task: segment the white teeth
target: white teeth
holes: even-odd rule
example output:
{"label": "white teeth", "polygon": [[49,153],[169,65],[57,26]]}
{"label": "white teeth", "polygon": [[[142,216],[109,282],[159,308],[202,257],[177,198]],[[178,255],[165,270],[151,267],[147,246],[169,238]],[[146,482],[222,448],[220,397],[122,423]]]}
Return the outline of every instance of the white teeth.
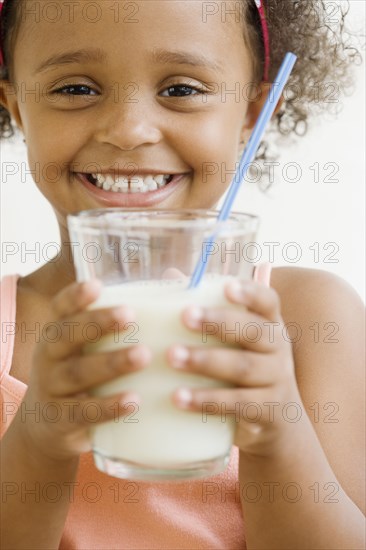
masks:
{"label": "white teeth", "polygon": [[129,181],[127,177],[126,177],[120,176],[122,177],[118,177],[115,181],[117,183],[115,183],[121,190],[125,190],[127,191],[129,187]]}
{"label": "white teeth", "polygon": [[158,185],[162,185],[164,182],[164,175],[155,175],[157,176],[153,176],[153,178],[156,182]]}
{"label": "white teeth", "polygon": [[149,191],[154,191],[165,186],[171,175],[165,175],[161,174],[159,175],[135,176],[131,177],[123,176],[114,176],[110,174],[96,174],[91,174],[96,181],[95,185],[99,188],[101,188],[106,191],[129,193],[145,193]]}
{"label": "white teeth", "polygon": [[158,189],[158,185],[155,180],[151,178],[151,182],[150,180],[147,184],[147,188],[149,191],[153,191]]}
{"label": "white teeth", "polygon": [[144,179],[141,177],[134,177],[130,182],[130,187],[131,191],[137,190],[137,191],[141,189],[144,185]]}
{"label": "white teeth", "polygon": [[103,185],[103,182],[104,184],[106,178],[105,177],[103,174],[92,174],[97,180],[99,183]]}
{"label": "white teeth", "polygon": [[98,174],[94,173],[96,174],[91,174],[92,177],[96,180],[97,180],[95,184],[98,188],[102,188],[103,184],[105,180],[104,176],[102,174]]}
{"label": "white teeth", "polygon": [[103,176],[105,177],[105,182],[111,189],[114,184],[115,184],[115,180],[112,175],[107,174],[107,175]]}

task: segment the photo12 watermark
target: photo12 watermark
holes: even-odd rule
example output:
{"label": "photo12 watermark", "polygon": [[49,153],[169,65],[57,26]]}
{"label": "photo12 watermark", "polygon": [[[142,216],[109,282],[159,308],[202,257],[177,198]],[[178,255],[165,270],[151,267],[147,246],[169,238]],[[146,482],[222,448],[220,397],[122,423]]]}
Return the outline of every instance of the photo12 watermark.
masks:
{"label": "photo12 watermark", "polygon": [[292,401],[285,403],[270,401],[261,403],[255,402],[245,402],[247,403],[236,402],[233,408],[229,408],[225,402],[206,402],[202,402],[201,414],[203,423],[207,423],[212,416],[218,416],[222,423],[230,422],[234,419],[236,423],[243,421],[255,424],[263,422],[271,424],[280,421],[284,421],[293,424],[297,424],[307,414],[314,423],[334,424],[338,424],[340,420],[338,416],[339,410],[339,405],[335,402],[327,402],[323,404],[316,402],[312,403],[305,411],[303,404],[297,403]]}
{"label": "photo12 watermark", "polygon": [[238,321],[233,323],[223,322],[203,321],[201,329],[201,339],[202,343],[212,343],[213,336],[222,343],[234,344],[264,342],[270,344],[274,344],[283,341],[293,344],[297,344],[303,339],[309,342],[327,344],[338,344],[340,340],[336,337],[339,333],[340,327],[336,322],[330,321],[323,323],[316,322],[303,328],[298,322],[294,322],[289,321],[281,325],[279,322],[273,322],[265,321],[261,323],[253,321],[242,323]]}
{"label": "photo12 watermark", "polygon": [[[103,416],[103,409],[99,402],[95,401],[90,401],[86,403],[73,399],[42,402],[37,401],[31,406],[24,401],[20,403],[12,402],[3,402],[1,405],[1,421],[5,426],[17,414],[21,423],[25,423],[30,422],[38,424],[42,422],[53,424],[60,422],[66,422],[70,424],[76,424],[85,423],[96,424],[100,422]],[[115,423],[134,424],[139,423],[139,404],[132,401],[122,404],[117,401],[109,406],[110,421]]]}
{"label": "photo12 watermark", "polygon": [[116,0],[112,2],[105,3],[105,9],[103,9],[100,2],[85,0],[86,1],[74,0],[55,1],[49,0],[27,0],[20,3],[20,18],[22,22],[32,22],[38,24],[42,22],[54,24],[60,21],[70,24],[74,24],[80,18],[84,24],[94,24],[104,19],[110,23],[117,23],[121,22],[135,24],[139,22],[138,16],[140,8],[138,2],[129,1],[123,2]]}
{"label": "photo12 watermark", "polygon": [[42,324],[36,321],[32,323],[26,322],[19,322],[1,321],[1,343],[8,346],[16,334],[21,344],[47,342],[45,343],[54,344],[58,342],[65,342],[72,343],[77,341],[76,334],[81,332],[82,339],[86,345],[91,344],[104,343],[108,338],[108,344],[117,344],[130,345],[139,343],[139,334],[140,328],[138,323],[134,322],[128,322],[123,324],[116,322],[111,323],[108,336],[106,335],[99,323],[93,321],[82,323],[75,321],[53,321]]}
{"label": "photo12 watermark", "polygon": [[66,481],[61,483],[52,481],[44,483],[38,482],[31,483],[27,482],[18,483],[13,481],[1,481],[1,500],[2,504],[11,503],[17,501],[23,503],[29,502],[55,504],[65,500],[70,504],[82,501],[89,504],[104,502],[104,503],[125,504],[129,505],[140,503],[140,487],[138,483],[130,481],[124,481],[107,484],[101,484],[95,481],[82,482],[74,481]]}
{"label": "photo12 watermark", "polygon": [[[264,261],[274,264],[296,264],[305,259],[316,264],[338,264],[342,250],[337,242],[333,241],[322,242],[312,241],[308,243],[293,241],[282,242],[278,241],[266,241],[262,242],[252,241],[245,242],[233,241],[229,244],[225,242],[217,242],[210,240],[203,240],[198,256],[204,264],[213,259],[217,262],[230,265],[246,262],[254,265]],[[118,264],[137,264],[141,261],[140,254],[144,252],[141,243],[133,241],[112,240],[102,247],[100,243],[91,241],[83,244],[77,241],[65,241],[62,246],[59,242],[1,241],[1,256],[3,264],[16,261],[23,264],[30,262],[40,264],[47,263],[54,263],[60,260],[62,256],[70,263],[73,259],[74,255],[77,251],[84,261],[91,264],[97,264],[108,257],[108,261]]]}
{"label": "photo12 watermark", "polygon": [[[218,20],[222,23],[230,23],[234,22],[243,24],[247,21],[246,10],[241,0],[228,2],[224,0],[204,0],[202,4],[201,14],[202,22],[208,24],[213,20]],[[339,25],[343,17],[340,2],[332,1],[327,1],[324,8],[324,15],[323,23],[330,28]],[[304,24],[311,28],[312,21],[314,23],[313,27],[314,33],[317,29],[318,22],[316,8],[310,3],[299,3],[298,10],[301,10],[301,17]]]}
{"label": "photo12 watermark", "polygon": [[245,483],[241,485],[238,481],[232,486],[224,482],[203,481],[202,484],[202,491],[201,495],[202,503],[206,504],[234,502],[238,503],[243,502],[250,504],[267,503],[275,505],[279,502],[285,502],[290,504],[294,504],[304,499],[309,500],[314,503],[321,503],[336,504],[339,502],[338,495],[340,488],[337,482],[325,482],[320,483],[316,481],[310,485],[306,486],[295,481],[284,482],[274,481],[266,481],[261,483],[253,481]]}

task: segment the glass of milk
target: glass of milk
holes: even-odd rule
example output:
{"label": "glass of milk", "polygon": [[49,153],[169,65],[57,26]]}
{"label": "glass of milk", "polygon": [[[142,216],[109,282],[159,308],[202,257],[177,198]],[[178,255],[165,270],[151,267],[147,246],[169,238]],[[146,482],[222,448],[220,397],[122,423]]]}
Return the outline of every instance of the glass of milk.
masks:
{"label": "glass of milk", "polygon": [[[181,410],[172,402],[172,395],[176,389],[184,387],[200,388],[225,387],[230,385],[214,379],[177,371],[167,365],[166,349],[174,344],[211,347],[227,346],[224,339],[214,338],[220,328],[208,323],[199,333],[185,328],[181,320],[181,313],[188,305],[239,308],[224,298],[224,285],[230,278],[251,279],[254,266],[255,239],[258,226],[258,217],[242,213],[232,213],[228,221],[217,223],[217,211],[197,210],[153,210],[112,208],[81,212],[67,217],[78,282],[99,278],[103,283],[103,289],[93,308],[129,305],[136,311],[136,323],[132,323],[122,332],[116,332],[86,345],[86,351],[106,351],[142,343],[150,347],[153,356],[151,364],[141,371],[122,376],[95,389],[94,395],[103,396],[129,391],[139,393],[140,405],[132,403],[128,415],[93,427],[93,450],[96,466],[102,471],[117,477],[149,481],[178,480],[215,475],[224,469],[228,463],[235,430],[235,416],[226,412],[211,403],[204,404],[200,412]],[[207,263],[204,278],[197,289],[187,289],[190,278],[200,257]],[[213,233],[216,240],[210,240]]]}

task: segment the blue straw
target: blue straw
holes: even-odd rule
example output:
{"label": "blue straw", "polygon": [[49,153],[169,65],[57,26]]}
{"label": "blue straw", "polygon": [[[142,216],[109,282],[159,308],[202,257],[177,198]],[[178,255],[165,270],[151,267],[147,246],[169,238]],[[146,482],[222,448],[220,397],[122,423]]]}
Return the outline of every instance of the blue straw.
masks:
{"label": "blue straw", "polygon": [[[236,172],[217,220],[218,222],[227,220],[230,214],[235,198],[248,170],[250,164],[253,160],[260,145],[263,135],[279,101],[297,58],[293,53],[287,53],[284,59],[277,75],[272,85],[264,105],[245,149],[241,158]],[[196,266],[190,282],[189,288],[194,288],[198,286],[204,274],[207,264],[207,259],[201,254],[200,258]],[[205,240],[206,250],[212,244],[215,238],[215,234],[212,234],[207,242]]]}

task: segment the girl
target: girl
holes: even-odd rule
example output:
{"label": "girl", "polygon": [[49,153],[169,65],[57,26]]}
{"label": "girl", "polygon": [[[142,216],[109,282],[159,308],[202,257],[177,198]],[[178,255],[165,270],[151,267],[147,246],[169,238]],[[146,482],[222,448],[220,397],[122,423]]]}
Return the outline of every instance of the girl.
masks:
{"label": "girl", "polygon": [[[293,51],[299,58],[291,80],[302,95],[287,99],[275,117],[281,133],[300,132],[310,110],[307,84],[329,78],[345,84],[347,63],[354,53],[342,46],[343,16],[337,35],[326,25],[326,8],[321,1],[267,0],[265,13],[260,0],[239,2],[171,1],[65,1],[5,0],[1,17],[2,40],[1,127],[4,138],[12,133],[11,118],[24,135],[35,183],[53,207],[60,227],[62,254],[27,277],[5,277],[1,286],[3,328],[16,321],[18,328],[57,322],[63,336],[52,344],[52,335],[37,342],[20,332],[2,341],[3,438],[1,450],[3,483],[2,548],[114,549],[118,548],[337,549],[363,548],[363,416],[363,307],[355,292],[339,279],[324,272],[293,268],[275,268],[268,288],[268,274],[257,270],[257,282],[231,284],[225,289],[228,299],[243,306],[239,317],[226,310],[185,311],[184,321],[191,330],[200,330],[202,322],[273,324],[273,333],[255,343],[243,339],[235,349],[202,351],[175,346],[169,350],[170,366],[233,383],[234,389],[179,391],[173,396],[177,408],[200,411],[203,402],[225,404],[227,411],[253,401],[261,406],[261,419],[239,418],[230,467],[220,475],[192,482],[165,484],[128,482],[111,478],[93,468],[88,432],[93,423],[83,412],[92,400],[102,410],[101,422],[112,419],[118,401],[121,416],[127,413],[125,404],[139,396],[125,394],[97,400],[88,393],[96,385],[149,365],[149,350],[140,344],[123,351],[82,356],[84,324],[94,321],[106,334],[114,322],[127,323],[135,318],[128,308],[86,310],[99,294],[98,283],[76,284],[65,217],[70,213],[105,206],[185,208],[209,208],[215,206],[227,187],[240,150],[249,137],[273,77],[286,51]],[[339,341],[331,345],[313,340],[308,327],[315,322],[339,325]],[[313,404],[336,404],[338,412],[334,423],[318,422],[312,413]],[[293,346],[281,336],[283,323],[298,323],[304,336]],[[53,402],[63,411],[57,422],[47,411]],[[241,97],[222,95],[223,86],[230,91],[239,83]],[[226,169],[207,175],[207,165],[214,163]],[[137,188],[130,182],[131,165],[139,179]],[[283,414],[290,404],[297,410],[296,416]],[[75,327],[72,339],[68,328]]]}

